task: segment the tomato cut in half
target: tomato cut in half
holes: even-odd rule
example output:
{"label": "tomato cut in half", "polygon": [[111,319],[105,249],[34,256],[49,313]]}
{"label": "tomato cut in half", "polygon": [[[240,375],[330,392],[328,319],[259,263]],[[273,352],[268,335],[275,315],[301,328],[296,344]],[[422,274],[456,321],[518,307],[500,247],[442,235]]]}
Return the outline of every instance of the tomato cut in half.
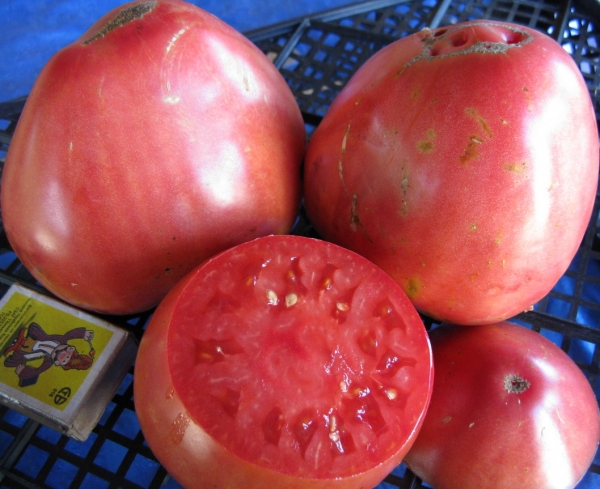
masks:
{"label": "tomato cut in half", "polygon": [[155,455],[176,480],[188,488],[367,488],[377,485],[402,459],[416,438],[430,400],[433,378],[432,356],[427,332],[418,313],[398,284],[368,260],[339,246],[324,241],[298,236],[267,236],[233,247],[199,266],[173,288],[154,313],[141,342],[135,372],[135,406],[144,435]]}

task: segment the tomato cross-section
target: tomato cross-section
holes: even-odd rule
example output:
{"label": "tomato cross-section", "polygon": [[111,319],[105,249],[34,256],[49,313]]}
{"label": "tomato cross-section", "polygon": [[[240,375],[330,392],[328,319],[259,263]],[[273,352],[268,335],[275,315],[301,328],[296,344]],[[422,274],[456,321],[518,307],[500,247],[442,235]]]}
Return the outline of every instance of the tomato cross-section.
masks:
{"label": "tomato cross-section", "polygon": [[401,288],[383,271],[355,253],[323,241],[294,236],[269,236],[232,248],[200,266],[175,287],[155,313],[142,341],[136,366],[135,401],[142,428],[152,450],[174,477],[186,487],[357,488],[375,486],[399,463],[412,444],[428,406],[433,380],[432,358],[427,334],[421,319]]}

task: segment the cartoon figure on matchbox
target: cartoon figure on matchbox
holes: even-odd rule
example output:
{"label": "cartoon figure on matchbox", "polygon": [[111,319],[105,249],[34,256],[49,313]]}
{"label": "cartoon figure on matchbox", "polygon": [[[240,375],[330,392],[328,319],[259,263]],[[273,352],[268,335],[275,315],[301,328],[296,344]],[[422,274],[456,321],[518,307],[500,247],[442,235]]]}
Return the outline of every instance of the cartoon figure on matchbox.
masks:
{"label": "cartoon figure on matchbox", "polygon": [[[23,387],[35,384],[38,379],[39,375],[53,366],[61,367],[65,370],[75,369],[80,370],[87,370],[91,367],[95,355],[95,351],[91,342],[94,336],[94,332],[83,327],[73,329],[63,334],[47,334],[38,323],[32,322],[28,328],[21,328],[16,339],[4,352],[4,366],[16,369],[15,373],[19,376],[19,386]],[[79,353],[75,347],[69,344],[69,340],[82,339],[90,343],[90,350],[88,355]],[[27,364],[30,362],[42,358],[42,363],[35,367]]]}

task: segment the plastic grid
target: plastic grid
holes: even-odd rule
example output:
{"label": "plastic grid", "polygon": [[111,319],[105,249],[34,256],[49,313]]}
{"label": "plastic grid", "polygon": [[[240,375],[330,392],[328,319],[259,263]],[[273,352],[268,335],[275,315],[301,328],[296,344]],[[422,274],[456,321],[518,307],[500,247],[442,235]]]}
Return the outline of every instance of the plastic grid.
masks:
{"label": "plastic grid", "polygon": [[[600,121],[600,14],[591,2],[549,1],[467,1],[431,0],[409,1],[372,0],[255,31],[247,34],[276,64],[290,85],[303,112],[309,133],[317,125],[331,102],[349,78],[368,57],[389,42],[421,29],[480,18],[514,22],[543,31],[557,39],[574,58],[587,82]],[[90,438],[85,443],[77,442],[48,429],[5,407],[0,407],[0,488],[58,489],[83,487],[92,489],[123,488],[176,489],[180,487],[157,461],[144,441],[134,410],[132,383],[134,371],[133,366]],[[534,311],[519,315],[515,320],[552,340],[571,356],[581,368],[600,398],[600,237],[600,197],[597,197],[592,219],[580,249],[571,266],[550,294],[537,304]],[[4,232],[0,228],[0,296],[14,280],[43,291],[11,251]],[[0,104],[0,163],[4,159],[9,142],[24,101],[20,99]],[[409,488],[429,488],[401,464],[376,489]],[[600,452],[577,489],[600,488]],[[133,331],[141,338],[149,314],[119,318],[118,324]],[[309,223],[301,216],[294,233],[309,235],[313,233]]]}

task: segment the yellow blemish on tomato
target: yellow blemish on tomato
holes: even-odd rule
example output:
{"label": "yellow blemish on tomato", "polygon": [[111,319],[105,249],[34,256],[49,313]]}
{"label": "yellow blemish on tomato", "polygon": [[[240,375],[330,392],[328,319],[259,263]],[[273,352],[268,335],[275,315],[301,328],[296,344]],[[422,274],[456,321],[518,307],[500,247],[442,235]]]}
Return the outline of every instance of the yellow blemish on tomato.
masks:
{"label": "yellow blemish on tomato", "polygon": [[426,153],[431,153],[434,149],[434,144],[433,140],[435,139],[436,135],[434,129],[428,129],[426,139],[422,140],[417,143],[417,147],[421,152]]}
{"label": "yellow blemish on tomato", "polygon": [[522,174],[525,170],[527,166],[527,162],[521,162],[517,163],[507,163],[503,165],[503,169],[508,172],[512,172]]}
{"label": "yellow blemish on tomato", "polygon": [[470,117],[476,120],[485,133],[487,137],[492,138],[493,136],[492,130],[487,122],[475,109],[471,108],[466,108],[465,113]]}
{"label": "yellow blemish on tomato", "polygon": [[346,151],[347,141],[351,125],[349,124],[345,132],[342,140],[341,151],[343,153]]}
{"label": "yellow blemish on tomato", "polygon": [[422,152],[425,153],[429,153],[433,151],[434,147],[433,142],[431,141],[419,141],[417,145],[418,149]]}
{"label": "yellow blemish on tomato", "polygon": [[476,135],[471,135],[469,140],[463,152],[459,158],[462,165],[465,166],[469,162],[479,157],[478,146],[483,143]]}
{"label": "yellow blemish on tomato", "polygon": [[410,187],[408,172],[403,166],[402,173],[401,189],[402,191],[402,206],[398,213],[400,215],[405,215],[408,213],[408,209],[407,194]]}
{"label": "yellow blemish on tomato", "polygon": [[344,154],[346,150],[348,137],[351,125],[349,123],[344,133],[341,145],[340,156],[338,163],[338,173],[342,184],[345,188],[345,183],[343,173],[343,160]]}
{"label": "yellow blemish on tomato", "polygon": [[423,288],[424,287],[421,281],[418,277],[414,277],[406,280],[405,288],[405,292],[409,298],[414,298],[418,296]]}

